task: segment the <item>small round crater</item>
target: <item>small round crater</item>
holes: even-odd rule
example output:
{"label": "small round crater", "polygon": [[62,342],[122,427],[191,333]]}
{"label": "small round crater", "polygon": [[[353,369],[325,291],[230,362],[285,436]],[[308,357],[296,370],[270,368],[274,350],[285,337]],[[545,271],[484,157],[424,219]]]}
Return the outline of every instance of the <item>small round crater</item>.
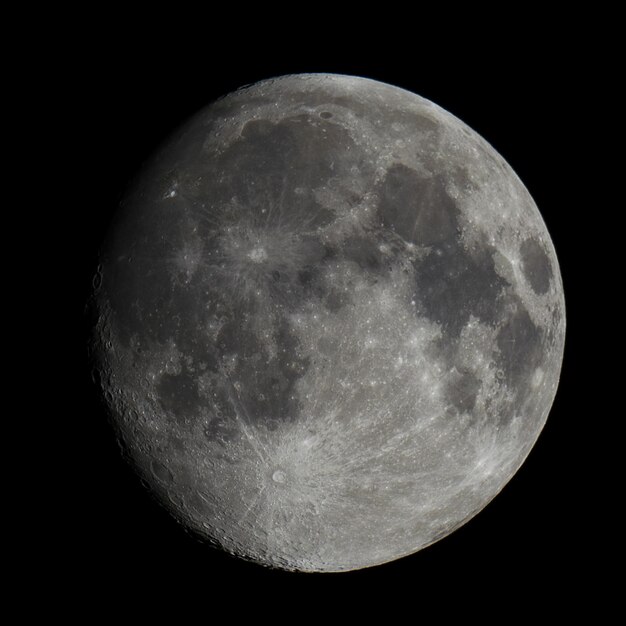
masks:
{"label": "small round crater", "polygon": [[278,431],[279,427],[279,423],[277,419],[268,419],[265,423],[265,427],[267,431],[271,432],[275,432]]}
{"label": "small round crater", "polygon": [[285,472],[279,469],[275,471],[272,475],[272,480],[277,483],[281,484],[285,483],[286,479],[286,475]]}
{"label": "small round crater", "polygon": [[320,117],[323,119],[329,119],[333,117],[333,115],[331,112],[327,111],[323,111],[320,113]]}
{"label": "small round crater", "polygon": [[93,289],[97,292],[100,288],[102,284],[102,267],[100,264],[97,268],[96,272],[93,277],[92,282]]}

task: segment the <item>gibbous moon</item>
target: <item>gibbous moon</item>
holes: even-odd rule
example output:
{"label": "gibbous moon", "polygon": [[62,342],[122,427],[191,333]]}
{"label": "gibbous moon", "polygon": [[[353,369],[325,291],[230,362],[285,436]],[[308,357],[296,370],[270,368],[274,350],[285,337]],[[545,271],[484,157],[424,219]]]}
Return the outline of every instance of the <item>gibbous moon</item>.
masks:
{"label": "gibbous moon", "polygon": [[231,554],[267,566],[289,570],[335,572],[373,566],[411,554],[448,535],[487,505],[521,466],[544,425],[557,388],[565,336],[563,289],[555,251],[539,211],[525,187],[499,154],[464,123],[428,100],[396,87],[364,78],[318,74],[281,77],[239,90],[201,110],[157,151],[123,201],[103,246],[91,301],[96,314],[91,348],[100,386],[126,456],[160,502],[188,529]]}

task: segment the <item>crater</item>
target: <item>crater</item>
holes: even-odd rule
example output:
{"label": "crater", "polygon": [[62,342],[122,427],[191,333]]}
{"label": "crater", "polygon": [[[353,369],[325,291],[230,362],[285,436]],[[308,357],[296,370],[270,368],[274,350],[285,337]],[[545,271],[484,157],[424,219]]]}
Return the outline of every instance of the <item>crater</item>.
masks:
{"label": "crater", "polygon": [[279,469],[277,469],[272,475],[272,480],[276,483],[282,484],[286,482],[286,475],[284,471]]}
{"label": "crater", "polygon": [[262,247],[255,247],[250,251],[248,255],[250,259],[255,263],[262,263],[268,259],[268,255],[266,250]]}
{"label": "crater", "polygon": [[92,280],[92,284],[95,295],[99,290],[102,284],[102,266],[98,264],[98,266]]}
{"label": "crater", "polygon": [[165,483],[170,483],[174,481],[174,477],[171,471],[163,464],[156,460],[152,460],[150,466],[153,474],[160,482]]}

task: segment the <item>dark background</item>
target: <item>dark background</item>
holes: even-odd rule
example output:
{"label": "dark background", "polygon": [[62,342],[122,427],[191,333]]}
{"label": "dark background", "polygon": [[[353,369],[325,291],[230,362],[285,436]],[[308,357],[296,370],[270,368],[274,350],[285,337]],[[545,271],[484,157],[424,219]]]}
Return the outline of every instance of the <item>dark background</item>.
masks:
{"label": "dark background", "polygon": [[[594,233],[581,219],[585,204],[585,178],[589,173],[589,93],[598,88],[598,53],[590,57],[582,19],[574,23],[547,24],[532,20],[514,37],[506,21],[498,28],[466,32],[451,37],[440,22],[422,24],[416,32],[399,33],[392,27],[340,28],[304,34],[291,29],[259,32],[249,20],[247,32],[208,21],[205,32],[191,35],[179,24],[155,28],[145,22],[78,29],[54,39],[51,58],[41,55],[42,87],[52,102],[53,166],[58,169],[57,184],[67,189],[54,222],[62,231],[57,255],[68,289],[62,295],[63,327],[52,341],[60,354],[53,375],[58,387],[53,400],[63,407],[54,430],[61,439],[53,511],[58,528],[50,542],[54,556],[32,563],[35,569],[43,564],[57,599],[71,598],[72,607],[185,606],[207,615],[219,604],[235,614],[251,606],[261,613],[298,604],[298,616],[332,601],[388,610],[394,604],[437,605],[442,620],[457,608],[476,618],[488,612],[496,598],[508,600],[517,611],[536,609],[542,601],[575,607],[587,598],[596,576],[591,565],[597,535],[590,521],[596,514],[587,450],[597,447],[600,437],[588,426],[596,401],[584,389],[589,339],[585,333],[587,297],[580,278],[590,273],[579,248],[581,239]],[[215,98],[245,84],[284,73],[327,72],[365,76],[403,87],[430,99],[463,120],[496,148],[516,171],[536,201],[555,244],[565,285],[568,331],[561,383],[548,423],[523,467],[486,510],[448,537],[421,552],[386,565],[345,574],[294,574],[267,570],[208,549],[189,536],[153,503],[121,459],[90,379],[86,361],[84,309],[100,240],[126,184],[155,147],[185,119]]]}

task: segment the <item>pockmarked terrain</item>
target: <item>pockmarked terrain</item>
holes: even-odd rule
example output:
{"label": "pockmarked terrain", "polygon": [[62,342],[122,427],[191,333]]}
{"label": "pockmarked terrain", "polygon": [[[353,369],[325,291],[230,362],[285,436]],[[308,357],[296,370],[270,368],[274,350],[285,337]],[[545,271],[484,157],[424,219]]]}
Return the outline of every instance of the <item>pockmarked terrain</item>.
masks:
{"label": "pockmarked terrain", "polygon": [[229,95],[201,111],[168,140],[148,163],[123,201],[103,247],[92,298],[94,371],[126,455],[155,495],[183,525],[232,554],[269,566],[301,571],[342,571],[372,566],[410,554],[446,536],[481,510],[503,487],[524,461],[546,421],[558,384],[565,334],[563,290],[555,251],[538,210],[524,185],[496,151],[460,120],[415,94],[368,79],[334,75],[298,75],[262,82]]}

